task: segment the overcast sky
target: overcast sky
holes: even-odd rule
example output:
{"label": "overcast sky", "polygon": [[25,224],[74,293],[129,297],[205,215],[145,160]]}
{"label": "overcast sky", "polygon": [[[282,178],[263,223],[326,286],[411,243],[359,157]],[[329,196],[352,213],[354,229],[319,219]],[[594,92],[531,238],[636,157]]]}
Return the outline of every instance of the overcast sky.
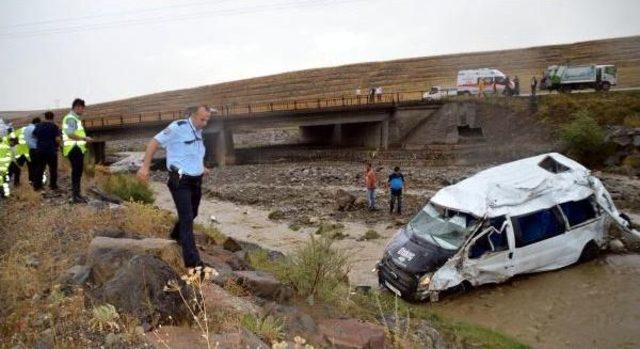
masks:
{"label": "overcast sky", "polygon": [[640,1],[634,0],[392,0],[183,0],[85,0],[0,0],[0,110],[16,110],[66,107],[74,97],[82,97],[90,104],[151,93],[304,69],[353,63],[463,52],[514,48],[634,35],[640,35]]}

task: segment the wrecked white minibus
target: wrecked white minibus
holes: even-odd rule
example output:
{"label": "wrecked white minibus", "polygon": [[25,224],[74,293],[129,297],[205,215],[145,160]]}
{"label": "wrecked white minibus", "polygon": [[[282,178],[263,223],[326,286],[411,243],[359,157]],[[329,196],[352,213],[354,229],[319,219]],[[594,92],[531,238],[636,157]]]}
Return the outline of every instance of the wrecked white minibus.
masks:
{"label": "wrecked white minibus", "polygon": [[630,229],[630,223],[625,215],[619,213],[602,183],[580,164],[558,153],[549,153],[504,164],[480,172],[473,176],[438,191],[418,214],[390,240],[377,267],[380,284],[405,299],[437,301],[442,292],[456,288],[501,282],[515,275],[557,269],[595,256],[605,245],[608,226],[612,220],[625,231],[638,236],[638,232]]}

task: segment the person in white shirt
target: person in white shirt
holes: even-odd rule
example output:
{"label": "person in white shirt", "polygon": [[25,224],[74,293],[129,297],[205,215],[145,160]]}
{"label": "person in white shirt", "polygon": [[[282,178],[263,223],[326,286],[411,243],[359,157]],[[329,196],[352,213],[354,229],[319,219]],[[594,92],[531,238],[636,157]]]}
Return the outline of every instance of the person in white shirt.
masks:
{"label": "person in white shirt", "polygon": [[33,132],[37,124],[41,122],[41,120],[39,117],[35,117],[30,124],[23,129],[23,134],[24,138],[28,145],[29,149],[29,161],[27,162],[28,176],[29,181],[33,186],[34,182],[34,176],[36,172],[36,165],[38,161],[37,152],[37,139],[33,136]]}
{"label": "person in white shirt", "polygon": [[376,87],[375,90],[375,94],[377,98],[378,101],[381,101],[382,99],[383,90],[382,87]]}

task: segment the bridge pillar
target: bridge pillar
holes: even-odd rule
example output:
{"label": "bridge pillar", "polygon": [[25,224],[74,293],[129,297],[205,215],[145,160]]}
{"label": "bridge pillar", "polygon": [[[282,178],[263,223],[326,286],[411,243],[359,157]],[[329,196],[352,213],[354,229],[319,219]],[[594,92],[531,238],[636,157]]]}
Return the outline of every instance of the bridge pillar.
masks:
{"label": "bridge pillar", "polygon": [[94,163],[97,164],[101,164],[105,162],[106,158],[106,142],[104,141],[98,141],[94,142],[88,143],[88,149],[89,153],[94,159]]}
{"label": "bridge pillar", "polygon": [[389,121],[388,119],[381,122],[381,133],[380,148],[384,150],[388,150],[389,140]]}
{"label": "bridge pillar", "polygon": [[223,167],[227,165],[231,165],[235,163],[235,153],[233,141],[233,135],[231,131],[223,128],[219,132],[206,134],[204,137],[206,150],[205,161],[209,163],[216,163],[218,166]]}
{"label": "bridge pillar", "polygon": [[340,124],[335,124],[333,127],[333,131],[331,139],[332,146],[333,145],[339,146],[343,144],[342,137],[342,125]]}

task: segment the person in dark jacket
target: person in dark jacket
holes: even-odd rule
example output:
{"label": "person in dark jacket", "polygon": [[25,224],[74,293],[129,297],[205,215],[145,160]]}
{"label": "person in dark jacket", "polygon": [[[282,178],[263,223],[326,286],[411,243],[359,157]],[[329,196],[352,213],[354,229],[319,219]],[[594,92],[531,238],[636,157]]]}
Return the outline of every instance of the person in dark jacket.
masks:
{"label": "person in dark jacket", "polygon": [[[36,174],[34,178],[42,178],[47,165],[49,169],[49,188],[57,191],[58,151],[61,141],[61,130],[53,121],[54,115],[50,110],[44,113],[45,121],[36,125],[33,134],[37,141],[37,162],[35,165]],[[42,189],[42,181],[34,181],[34,189],[38,190]]]}
{"label": "person in dark jacket", "polygon": [[536,95],[536,91],[538,83],[538,82],[535,76],[534,75],[531,79],[531,95],[534,96]]}
{"label": "person in dark jacket", "polygon": [[397,207],[396,211],[399,216],[401,214],[402,202],[402,192],[405,186],[405,181],[403,175],[400,171],[400,167],[395,167],[393,173],[389,175],[388,183],[390,191],[390,209],[389,214],[394,213],[393,212],[397,202]]}

